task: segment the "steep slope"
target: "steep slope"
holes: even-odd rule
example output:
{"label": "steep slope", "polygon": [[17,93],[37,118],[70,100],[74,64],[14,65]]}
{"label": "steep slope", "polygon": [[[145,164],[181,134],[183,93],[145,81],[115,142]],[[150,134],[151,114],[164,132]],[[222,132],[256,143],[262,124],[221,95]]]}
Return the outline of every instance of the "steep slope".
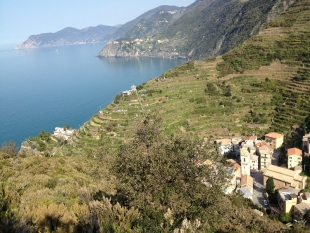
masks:
{"label": "steep slope", "polygon": [[63,29],[55,33],[45,33],[37,35],[33,35],[29,37],[26,41],[16,47],[16,49],[22,49],[44,47],[57,46],[64,45],[79,44],[92,43],[105,42],[109,41],[112,35],[119,27],[115,27],[99,25],[95,27],[89,27],[79,30],[75,28],[69,27]]}
{"label": "steep slope", "polygon": [[[131,38],[132,34],[133,33],[128,31],[132,30],[135,31],[139,30],[139,24],[141,20],[142,25],[145,21],[149,22],[153,22],[150,19],[151,17],[160,12],[164,12],[180,10],[184,8],[182,8],[174,6],[171,6],[163,5],[148,11],[134,19],[128,22],[123,25],[114,33],[112,37],[114,40],[120,38]],[[133,28],[136,27],[136,29]],[[125,33],[129,32],[128,33],[128,34]],[[140,32],[141,33],[144,31]]]}
{"label": "steep slope", "polygon": [[305,128],[304,122],[310,111],[310,106],[308,101],[310,94],[310,4],[309,0],[301,0],[296,2],[293,7],[280,17],[270,23],[269,27],[260,34],[241,46],[223,56],[224,62],[219,64],[219,69],[221,72],[221,76],[225,76],[230,73],[242,73],[250,69],[257,69],[264,65],[273,64],[272,70],[275,72],[271,75],[266,72],[261,72],[260,76],[264,75],[265,81],[261,81],[254,86],[271,93],[273,97],[271,102],[274,107],[274,114],[272,120],[272,129],[287,133],[292,125],[298,125]]}
{"label": "steep slope", "polygon": [[143,36],[150,36],[154,34],[159,33],[163,31],[170,25],[184,14],[186,8],[171,7],[171,9],[162,10],[157,12],[150,17],[141,19],[142,20],[122,36],[122,38],[135,38]]}
{"label": "steep slope", "polygon": [[185,57],[193,59],[201,59],[210,56],[219,55],[224,53],[256,34],[261,30],[266,23],[289,7],[295,0],[276,0],[270,1],[266,0],[236,1],[218,0],[220,1],[197,1],[192,5],[188,7],[189,10],[180,19],[175,22],[163,32],[157,35],[150,37],[140,37],[139,40],[119,40],[109,44],[100,52],[99,56],[144,56]]}
{"label": "steep slope", "polygon": [[[143,117],[142,112],[156,112],[163,116],[166,123],[165,128],[168,133],[178,130],[196,133],[207,139],[247,135],[251,134],[262,135],[270,130],[274,130],[285,133],[289,131],[293,124],[301,125],[310,112],[309,105],[307,101],[309,94],[309,49],[310,17],[309,0],[299,0],[283,15],[270,23],[268,27],[235,49],[220,57],[200,61],[185,63],[140,86],[137,93],[130,96],[118,96],[116,100],[96,115],[87,123],[77,131],[74,140],[65,153],[71,154],[90,153],[95,145],[100,141],[111,140],[110,146],[116,148],[131,137],[127,129],[132,127],[137,117]],[[113,110],[115,109],[125,110],[126,114]],[[143,103],[138,101],[143,99]]]}

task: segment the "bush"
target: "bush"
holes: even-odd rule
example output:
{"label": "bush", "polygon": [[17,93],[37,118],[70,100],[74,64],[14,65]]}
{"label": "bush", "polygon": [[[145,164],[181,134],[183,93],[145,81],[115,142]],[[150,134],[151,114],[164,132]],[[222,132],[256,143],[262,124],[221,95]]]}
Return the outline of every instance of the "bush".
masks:
{"label": "bush", "polygon": [[121,94],[117,94],[115,97],[114,102],[115,104],[119,104],[119,102],[122,96]]}
{"label": "bush", "polygon": [[287,223],[292,221],[292,218],[289,213],[282,213],[280,216],[280,221],[284,222],[282,223]]}
{"label": "bush", "polygon": [[50,189],[54,189],[57,185],[58,181],[58,178],[54,177],[50,179],[45,186],[46,187]]}

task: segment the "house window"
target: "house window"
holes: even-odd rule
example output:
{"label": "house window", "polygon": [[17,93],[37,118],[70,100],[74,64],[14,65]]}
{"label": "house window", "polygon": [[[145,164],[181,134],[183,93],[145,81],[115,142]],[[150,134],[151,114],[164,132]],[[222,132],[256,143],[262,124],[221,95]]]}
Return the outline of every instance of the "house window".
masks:
{"label": "house window", "polygon": [[245,163],[245,159],[244,157],[244,161]]}

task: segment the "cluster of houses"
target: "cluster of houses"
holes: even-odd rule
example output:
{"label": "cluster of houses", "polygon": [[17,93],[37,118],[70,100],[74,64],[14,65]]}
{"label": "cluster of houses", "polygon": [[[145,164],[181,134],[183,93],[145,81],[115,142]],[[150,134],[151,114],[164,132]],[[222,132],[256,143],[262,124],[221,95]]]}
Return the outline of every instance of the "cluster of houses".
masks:
{"label": "cluster of houses", "polygon": [[67,140],[71,138],[73,134],[74,130],[75,129],[71,129],[59,127],[55,127],[55,129],[53,133],[53,136],[57,138]]}
{"label": "cluster of houses", "polygon": [[278,202],[281,212],[289,213],[296,219],[301,219],[310,208],[310,193],[300,193],[301,190],[305,189],[307,182],[307,176],[301,176],[302,168],[303,153],[310,153],[310,134],[303,136],[303,150],[296,148],[291,148],[287,149],[287,167],[282,167],[278,166],[278,160],[281,152],[280,149],[283,144],[284,135],[272,132],[265,135],[265,140],[258,140],[255,136],[251,136],[244,139],[240,138],[224,139],[216,140],[215,143],[221,154],[225,155],[229,153],[239,159],[230,159],[226,160],[229,174],[231,175],[231,179],[228,183],[226,189],[227,194],[234,192],[240,191],[244,197],[252,199],[253,195],[254,180],[250,172],[259,170],[263,172],[263,185],[266,186],[266,182],[269,177],[273,177],[275,188],[278,192]]}

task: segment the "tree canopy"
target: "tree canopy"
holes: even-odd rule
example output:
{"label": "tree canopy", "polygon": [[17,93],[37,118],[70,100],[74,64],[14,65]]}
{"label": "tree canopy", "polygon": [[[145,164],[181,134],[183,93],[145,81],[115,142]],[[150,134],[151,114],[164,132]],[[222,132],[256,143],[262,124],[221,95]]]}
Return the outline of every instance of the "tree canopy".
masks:
{"label": "tree canopy", "polygon": [[274,193],[275,189],[275,187],[273,177],[269,177],[266,182],[266,192],[270,195]]}
{"label": "tree canopy", "polygon": [[[181,135],[166,136],[162,130],[162,120],[154,116],[148,116],[141,125],[137,127],[136,134],[134,140],[121,148],[117,156],[113,171],[120,182],[118,190],[122,197],[122,203],[129,207],[137,207],[144,217],[142,225],[148,227],[161,226],[167,229],[174,227],[179,226],[184,219],[194,221],[199,219],[203,222],[207,209],[215,203],[222,194],[222,188],[225,178],[224,170],[217,161],[218,157],[216,151],[211,146],[207,145],[192,136],[186,135]],[[208,159],[211,165],[199,165],[199,162]],[[153,228],[150,230],[159,230]]]}

